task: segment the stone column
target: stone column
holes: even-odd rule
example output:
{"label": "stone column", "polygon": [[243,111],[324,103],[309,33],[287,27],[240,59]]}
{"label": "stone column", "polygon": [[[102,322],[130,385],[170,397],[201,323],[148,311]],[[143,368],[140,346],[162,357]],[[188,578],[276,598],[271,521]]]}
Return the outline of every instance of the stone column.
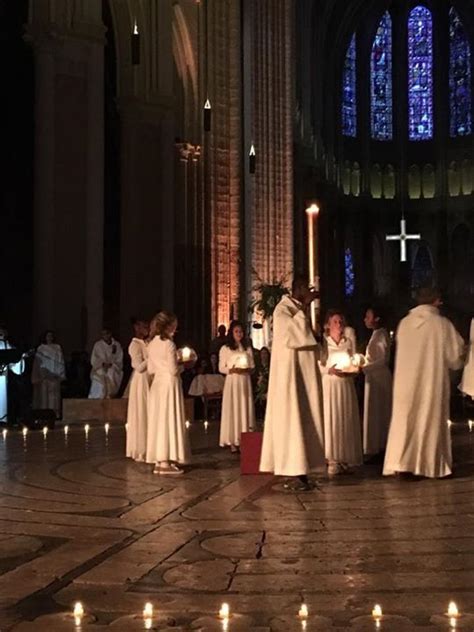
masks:
{"label": "stone column", "polygon": [[46,36],[34,39],[35,61],[35,187],[34,238],[35,242],[34,261],[34,314],[33,333],[37,333],[53,326],[54,306],[54,262],[51,255],[54,237],[54,200],[55,172],[54,162],[55,126],[55,58],[54,54],[55,42]]}
{"label": "stone column", "polygon": [[103,42],[91,42],[89,50],[88,77],[88,117],[87,140],[87,200],[86,223],[85,300],[87,312],[86,329],[87,347],[91,348],[102,327],[103,309],[104,206],[104,59]]}

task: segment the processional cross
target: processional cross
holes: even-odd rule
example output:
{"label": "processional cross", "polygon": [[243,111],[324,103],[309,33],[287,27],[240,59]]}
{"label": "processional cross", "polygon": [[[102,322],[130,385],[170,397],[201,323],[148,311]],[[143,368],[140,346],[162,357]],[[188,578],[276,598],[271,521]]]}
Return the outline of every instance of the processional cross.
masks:
{"label": "processional cross", "polygon": [[400,222],[400,234],[396,235],[386,235],[386,241],[400,241],[400,262],[407,262],[407,253],[406,244],[407,240],[421,240],[421,234],[407,234],[406,229],[406,221],[403,215]]}

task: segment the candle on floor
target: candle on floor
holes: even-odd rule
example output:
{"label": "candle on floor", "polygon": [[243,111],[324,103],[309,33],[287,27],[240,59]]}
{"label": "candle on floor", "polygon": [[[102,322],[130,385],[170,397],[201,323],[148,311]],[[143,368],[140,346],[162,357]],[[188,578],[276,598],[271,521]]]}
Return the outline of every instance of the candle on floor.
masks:
{"label": "candle on floor", "polygon": [[230,615],[230,609],[229,604],[225,603],[223,603],[219,611],[219,617],[222,619],[228,619]]}
{"label": "candle on floor", "polygon": [[23,437],[26,437],[28,433],[28,429],[25,425],[25,427],[23,427],[22,432]]}
{"label": "candle on floor", "polygon": [[2,430],[2,434],[4,440],[5,439],[7,435],[8,431],[6,428]]}
{"label": "candle on floor", "polygon": [[309,614],[308,608],[306,604],[302,604],[299,610],[298,615],[300,619],[304,619],[303,620],[308,618]]}
{"label": "candle on floor", "polygon": [[455,602],[451,601],[448,606],[447,616],[455,619],[459,617],[460,615],[459,610]]}
{"label": "candle on floor", "polygon": [[372,616],[375,620],[379,620],[383,617],[383,613],[382,608],[379,604],[376,604],[373,609],[372,612]]}
{"label": "candle on floor", "polygon": [[144,607],[143,612],[143,617],[148,618],[149,618],[153,617],[153,606],[151,602],[147,602]]}
{"label": "candle on floor", "polygon": [[69,426],[67,425],[65,425],[63,429],[64,431],[64,433],[67,437],[69,430]]}
{"label": "candle on floor", "polygon": [[185,422],[185,426],[188,430],[190,428],[191,424],[189,420],[186,420]]}
{"label": "candle on floor", "polygon": [[473,431],[474,427],[474,421],[470,419],[468,422],[469,430],[471,432]]}
{"label": "candle on floor", "polygon": [[109,423],[106,423],[104,426],[105,433],[107,434],[109,433],[110,425]]}
{"label": "candle on floor", "polygon": [[42,430],[44,438],[46,438],[48,433],[48,428],[46,425]]}
{"label": "candle on floor", "polygon": [[83,615],[84,617],[84,610],[83,606],[81,602],[76,602],[74,606],[73,613],[74,618],[76,627],[77,627],[81,626],[82,620]]}

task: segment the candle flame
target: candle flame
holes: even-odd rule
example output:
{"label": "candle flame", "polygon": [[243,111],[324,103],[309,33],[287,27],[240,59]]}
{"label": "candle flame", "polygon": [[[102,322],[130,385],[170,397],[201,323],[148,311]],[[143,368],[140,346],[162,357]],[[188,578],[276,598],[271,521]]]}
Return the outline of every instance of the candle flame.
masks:
{"label": "candle flame", "polygon": [[309,215],[318,215],[320,210],[318,205],[314,203],[307,207],[306,212]]}
{"label": "candle flame", "polygon": [[5,438],[6,438],[8,430],[7,429],[3,429],[2,434],[4,439]]}
{"label": "candle flame", "polygon": [[90,425],[89,424],[85,424],[84,427],[85,432],[86,434],[88,433],[90,429]]}
{"label": "candle flame", "polygon": [[135,18],[134,25],[133,34],[136,35],[140,34],[139,33],[137,21]]}
{"label": "candle flame", "polygon": [[448,427],[451,427],[453,423],[451,419],[448,419],[447,423]]}
{"label": "candle flame", "polygon": [[204,429],[207,430],[209,425],[209,422],[208,421],[204,421]]}
{"label": "candle flame", "polygon": [[209,99],[206,99],[206,101],[204,105],[204,109],[210,110],[211,108],[211,104]]}
{"label": "candle flame", "polygon": [[448,616],[452,618],[456,618],[459,617],[459,611],[457,606],[455,602],[451,601],[448,606],[448,610],[447,612]]}
{"label": "candle flame", "polygon": [[474,421],[470,419],[468,422],[469,429],[472,433],[472,431],[474,427]]}
{"label": "candle flame", "polygon": [[44,436],[46,437],[48,433],[48,427],[46,426],[44,427],[43,427],[42,431]]}
{"label": "candle flame", "polygon": [[78,602],[75,603],[74,607],[73,614],[75,618],[82,618],[80,617],[84,616],[84,609],[82,603],[78,601]]}
{"label": "candle flame", "polygon": [[185,422],[185,426],[188,430],[190,428],[191,424],[189,420],[186,420]]}
{"label": "candle flame", "polygon": [[254,144],[252,144],[250,148],[249,155],[251,156],[255,156],[256,154],[256,152]]}
{"label": "candle flame", "polygon": [[225,619],[229,618],[230,614],[230,609],[229,604],[225,603],[223,603],[219,611],[219,616],[221,619]]}
{"label": "candle flame", "polygon": [[108,423],[107,422],[104,426],[105,432],[108,433],[110,428],[110,424]]}
{"label": "candle flame", "polygon": [[64,434],[67,435],[69,430],[69,426],[67,425],[65,425],[64,428]]}
{"label": "candle flame", "polygon": [[28,433],[28,429],[27,427],[23,427],[22,432],[23,436],[26,437]]}
{"label": "candle flame", "polygon": [[144,617],[147,618],[151,618],[153,615],[153,606],[151,602],[147,602],[144,607],[143,614]]}
{"label": "candle flame", "polygon": [[381,619],[383,615],[382,607],[378,604],[376,604],[373,609],[372,612],[372,617],[377,620],[377,619]]}
{"label": "candle flame", "polygon": [[302,604],[299,610],[298,616],[302,619],[306,619],[309,615],[309,613],[308,608],[306,604]]}

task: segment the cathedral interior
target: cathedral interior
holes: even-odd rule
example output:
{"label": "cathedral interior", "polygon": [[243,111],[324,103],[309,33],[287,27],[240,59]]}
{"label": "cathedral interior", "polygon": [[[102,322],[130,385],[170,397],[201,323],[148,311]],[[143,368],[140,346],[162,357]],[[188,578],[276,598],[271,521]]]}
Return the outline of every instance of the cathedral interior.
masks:
{"label": "cathedral interior", "polygon": [[[44,329],[53,328],[68,351],[89,348],[104,322],[124,339],[129,335],[130,317],[168,308],[179,314],[181,335],[197,346],[205,345],[218,325],[238,316],[251,322],[248,308],[257,278],[266,283],[289,279],[295,271],[306,271],[308,241],[305,208],[315,200],[320,208],[318,253],[322,308],[341,306],[357,326],[365,305],[375,301],[384,307],[394,325],[410,305],[415,287],[438,284],[443,290],[447,310],[464,334],[474,307],[473,256],[474,156],[472,118],[474,20],[472,0],[431,1],[289,0],[33,0],[1,1],[2,60],[6,87],[1,104],[3,184],[0,199],[6,238],[1,253],[4,280],[0,311],[16,341],[33,341]],[[400,262],[400,242],[386,241],[386,235],[399,235],[402,218],[408,232],[421,238],[407,241],[407,262]]]}

